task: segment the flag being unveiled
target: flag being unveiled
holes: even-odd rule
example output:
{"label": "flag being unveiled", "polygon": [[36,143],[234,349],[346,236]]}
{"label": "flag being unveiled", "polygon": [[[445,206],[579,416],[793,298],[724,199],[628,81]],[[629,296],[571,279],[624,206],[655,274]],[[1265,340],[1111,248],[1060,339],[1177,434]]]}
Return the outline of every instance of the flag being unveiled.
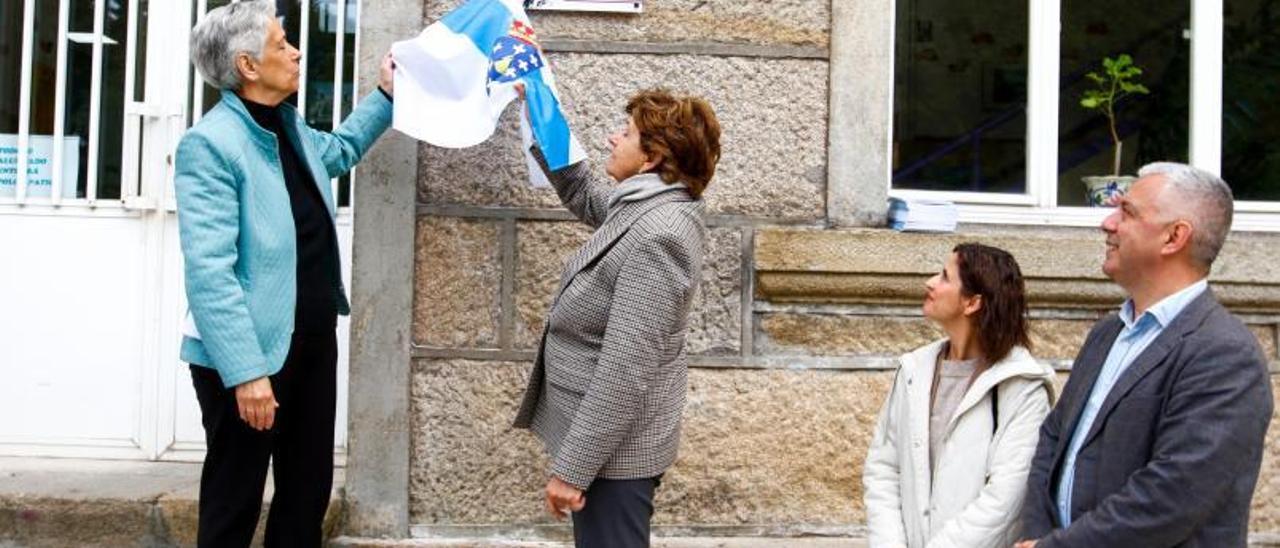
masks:
{"label": "flag being unveiled", "polygon": [[[391,51],[396,63],[393,128],[418,139],[441,147],[462,148],[473,146],[487,140],[495,131],[500,115],[517,95],[513,87],[516,82],[524,82],[528,109],[528,120],[522,114],[522,133],[527,151],[531,139],[536,139],[550,168],[559,169],[585,159],[585,153],[570,130],[561,110],[552,75],[520,0],[470,0],[423,31],[417,38],[395,43]],[[546,184],[545,176],[529,156],[530,175],[535,184]]]}

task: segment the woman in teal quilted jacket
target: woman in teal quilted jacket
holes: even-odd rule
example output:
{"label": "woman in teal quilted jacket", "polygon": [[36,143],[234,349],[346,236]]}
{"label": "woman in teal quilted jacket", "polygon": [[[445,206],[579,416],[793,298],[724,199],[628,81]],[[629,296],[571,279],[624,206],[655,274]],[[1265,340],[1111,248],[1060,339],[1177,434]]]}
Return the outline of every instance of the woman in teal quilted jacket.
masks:
{"label": "woman in teal quilted jacket", "polygon": [[383,59],[379,89],[363,98],[353,113],[332,133],[313,130],[286,98],[298,91],[300,52],[288,42],[276,16],[275,2],[243,1],[210,11],[191,34],[191,60],[205,81],[222,91],[221,101],[182,137],[176,154],[175,181],[189,314],[181,347],[181,360],[189,362],[208,446],[200,486],[198,545],[203,546],[248,546],[258,521],[268,462],[273,462],[275,490],[266,526],[266,546],[319,546],[332,483],[337,357],[336,318],[350,310],[341,279],[334,218],[336,210],[328,181],[349,171],[391,123],[392,65],[389,56]]}

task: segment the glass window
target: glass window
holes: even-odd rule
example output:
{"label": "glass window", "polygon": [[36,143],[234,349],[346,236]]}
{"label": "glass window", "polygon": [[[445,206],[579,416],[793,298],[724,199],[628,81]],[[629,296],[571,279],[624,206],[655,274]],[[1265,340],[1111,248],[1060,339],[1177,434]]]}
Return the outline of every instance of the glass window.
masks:
{"label": "glass window", "polygon": [[[100,199],[119,199],[121,194],[122,160],[124,124],[126,58],[128,49],[129,2],[106,2],[103,8],[102,36],[95,36],[95,2],[71,2],[70,7],[66,75],[64,133],[76,147],[66,149],[64,153],[78,158],[79,167],[75,174],[75,197],[87,197],[90,167],[89,162],[94,65],[93,52],[95,42],[102,42],[101,79],[98,115],[98,142],[96,174],[96,196]],[[50,76],[45,80],[33,77],[33,97],[55,97],[54,68],[56,64],[57,0],[38,3],[37,39],[42,45],[37,47],[35,67],[47,66]],[[32,134],[50,134],[52,130],[52,111],[47,122],[41,118],[38,110],[33,110]],[[141,81],[146,66],[136,66],[135,81]],[[145,28],[145,19],[139,17],[138,28]],[[53,101],[42,101],[51,112]],[[67,178],[64,184],[73,184],[69,174],[63,173]]]}
{"label": "glass window", "polygon": [[[346,13],[341,15],[337,0],[308,1],[309,21],[307,51],[303,53],[308,56],[307,73],[307,96],[305,104],[305,116],[308,124],[321,131],[333,131],[334,101],[340,101],[340,119],[350,112],[350,100],[353,90],[351,85],[354,68],[355,35],[358,24],[355,18],[357,0],[348,0],[345,5]],[[339,179],[338,204],[349,205],[350,177],[345,175]],[[339,16],[344,16],[342,42],[342,60],[337,59]],[[335,69],[338,62],[343,62],[343,81],[341,86],[335,86]]]}
{"label": "glass window", "polygon": [[[51,189],[51,149],[55,110],[55,102],[47,99],[54,96],[56,75],[57,19],[57,2],[53,0],[35,2],[31,67],[29,130],[27,196],[48,196]],[[6,2],[0,9],[0,67],[0,138],[6,150],[0,154],[0,196],[11,197],[16,195],[18,157],[17,146],[21,117],[21,77],[24,34],[23,23],[24,2]],[[75,154],[77,150],[69,147],[65,154]]]}
{"label": "glass window", "polygon": [[907,189],[991,192],[1022,194],[1026,192],[1026,117],[1028,34],[1028,4],[1026,0],[997,0],[958,2],[950,0],[901,0],[897,1],[893,138],[893,188]]}
{"label": "glass window", "polygon": [[[306,123],[317,130],[332,131],[334,101],[341,101],[341,119],[351,112],[351,102],[355,79],[355,37],[358,27],[356,15],[358,11],[357,0],[347,0],[343,37],[343,84],[340,90],[335,89],[334,82],[337,48],[338,0],[277,0],[277,14],[291,44],[301,49],[306,67],[303,85],[306,100],[300,100],[299,93],[289,97],[285,102],[302,107]],[[217,104],[221,92],[205,84],[204,85],[202,111],[206,112]],[[347,206],[350,201],[350,176],[343,176],[339,181],[338,205]],[[207,0],[208,10],[228,4],[230,0]],[[307,9],[305,25],[303,9]],[[198,73],[192,71],[193,77],[198,77]]]}
{"label": "glass window", "polygon": [[[1062,3],[1058,169],[1058,205],[1086,206],[1086,196],[1081,177],[1113,174],[1116,148],[1120,151],[1119,175],[1133,175],[1142,164],[1162,160],[1187,162],[1188,144],[1190,50],[1189,46],[1190,6],[1187,0],[1171,2],[1117,2],[1110,0],[1077,0]],[[1143,73],[1135,79],[1149,90],[1149,94],[1134,93],[1115,102],[1114,125],[1100,110],[1084,108],[1080,101],[1086,90],[1099,88],[1099,84],[1086,76],[1090,73],[1104,75],[1103,58],[1119,58],[1122,54],[1130,56]]]}
{"label": "glass window", "polygon": [[[1051,1],[1038,16],[1029,0],[998,0],[998,6],[973,1],[900,0],[896,1],[895,56],[891,190],[942,191],[941,197],[967,203],[1009,205],[1008,211],[961,207],[966,222],[1093,223],[1094,219],[1078,210],[1057,212],[1054,208],[1086,206],[1085,176],[1134,175],[1141,165],[1157,161],[1197,162],[1220,170],[1240,201],[1271,203],[1245,210],[1270,212],[1280,200],[1280,91],[1280,5],[1276,0],[1223,0],[1202,5],[1189,0],[1117,2],[1113,0]],[[1088,90],[1106,90],[1090,74],[1106,75],[1105,60],[1127,58],[1142,72],[1132,81],[1145,89],[1115,101],[1113,113],[1081,103]],[[1221,109],[1221,133],[1212,119],[1192,131],[1191,116],[1215,115]],[[1056,138],[1028,125],[1028,118],[1056,124]],[[1193,105],[1192,66],[1203,75],[1196,83],[1201,103]],[[1206,10],[1197,29],[1192,27],[1193,10]],[[1049,70],[1027,70],[1032,57]],[[1036,172],[1028,175],[1027,157],[1043,160],[1032,165]],[[1280,217],[1249,225],[1270,228]],[[1223,26],[1214,23],[1220,5],[1224,14]],[[1222,103],[1214,99],[1220,77]],[[1222,40],[1222,59],[1217,58],[1217,41]],[[1028,77],[1057,79],[1028,82]]]}
{"label": "glass window", "polygon": [[[105,6],[103,28],[103,46],[100,118],[100,130],[97,197],[101,199],[117,199],[121,198],[122,157],[124,128],[125,84],[126,60],[128,48],[128,37],[129,1],[109,2]],[[139,27],[145,27],[145,21],[139,21]]]}
{"label": "glass window", "polygon": [[[121,198],[126,92],[125,81],[130,1],[70,2],[66,13],[59,13],[59,0],[27,0],[34,13],[30,57],[23,60],[23,32],[21,18],[25,2],[6,2],[0,8],[0,89],[0,140],[16,143],[19,131],[21,70],[24,66],[30,69],[29,164],[26,197],[40,199],[50,197],[54,175],[54,133],[63,132],[61,174],[62,198],[85,198],[90,194],[88,184],[96,184],[93,194],[100,199],[112,200]],[[147,0],[139,0],[138,41],[145,41]],[[146,66],[141,62],[134,68],[140,94]],[[100,49],[98,90],[94,88],[95,46]],[[0,186],[0,195],[14,196],[13,182]],[[65,18],[68,33],[60,44],[58,25]],[[58,74],[59,53],[65,55],[65,71]],[[57,99],[60,77],[65,95],[60,105]],[[97,107],[96,141],[93,125],[95,90]],[[145,59],[145,48],[138,48],[136,60]]]}
{"label": "glass window", "polygon": [[[358,27],[358,0],[348,0],[346,4],[346,19],[343,38],[344,43],[343,58],[343,80],[341,88],[341,119],[345,120],[353,109],[353,99],[357,93],[356,84],[358,77],[355,65],[355,38]],[[339,180],[337,202],[339,206],[351,206],[351,173],[342,176]]]}
{"label": "glass window", "polygon": [[13,197],[16,191],[18,167],[18,156],[17,137],[20,119],[20,103],[23,33],[23,6],[21,2],[0,2],[0,197]]}
{"label": "glass window", "polygon": [[[200,81],[200,85],[203,85],[201,112],[206,113],[214,107],[221,100],[221,91],[211,86],[204,82],[199,73],[192,68],[192,76]],[[206,12],[229,4],[231,0],[207,0]]]}
{"label": "glass window", "polygon": [[[22,62],[23,24],[23,6],[21,2],[0,2],[0,134],[17,134],[19,127],[20,82]],[[6,178],[12,175],[6,172],[1,172]]]}
{"label": "glass window", "polygon": [[[76,148],[67,147],[64,153],[77,158],[78,168],[74,182],[77,197],[87,197],[90,115],[90,102],[92,90],[92,56],[94,1],[70,3],[69,40],[67,46],[64,130],[64,134],[76,140]],[[43,21],[57,22],[56,6],[50,16]],[[70,174],[65,174],[64,185],[71,185],[73,181]],[[48,65],[51,69],[55,66],[51,57]],[[51,97],[53,89],[50,85],[47,92]]]}
{"label": "glass window", "polygon": [[1280,3],[1264,0],[1226,0],[1223,38],[1222,175],[1232,188],[1237,200],[1262,201],[1280,201],[1280,100],[1280,17]]}

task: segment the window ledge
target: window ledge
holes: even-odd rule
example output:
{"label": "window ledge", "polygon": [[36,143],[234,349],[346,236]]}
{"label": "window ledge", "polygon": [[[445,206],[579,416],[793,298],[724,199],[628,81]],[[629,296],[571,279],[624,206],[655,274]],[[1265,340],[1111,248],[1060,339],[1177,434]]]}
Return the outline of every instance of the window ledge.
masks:
{"label": "window ledge", "polygon": [[[998,205],[958,204],[960,222],[974,224],[1010,224],[1034,226],[1097,227],[1113,209],[1109,208],[1069,207],[1025,207]],[[1232,232],[1280,232],[1280,214],[1260,211],[1239,203],[1234,216]]]}
{"label": "window ledge", "polygon": [[[1006,249],[1017,258],[1027,281],[1028,297],[1033,308],[1109,310],[1124,299],[1124,293],[1100,271],[1103,249],[1101,234],[1094,231],[1065,228],[962,227],[964,232],[952,234],[901,233],[884,229],[836,229],[771,228],[758,230],[755,239],[756,298],[775,303],[826,303],[916,306],[924,296],[924,280],[938,270],[942,261],[957,243],[976,241]],[[1280,269],[1274,261],[1275,249],[1280,249],[1280,236],[1272,234],[1232,234],[1216,264],[1211,280],[1218,297],[1235,312],[1280,314]]]}

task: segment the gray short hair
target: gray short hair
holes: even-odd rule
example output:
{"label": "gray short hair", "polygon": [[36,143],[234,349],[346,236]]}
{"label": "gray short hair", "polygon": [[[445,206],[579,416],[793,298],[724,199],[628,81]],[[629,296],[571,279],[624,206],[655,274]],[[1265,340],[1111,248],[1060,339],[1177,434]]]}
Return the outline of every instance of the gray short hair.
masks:
{"label": "gray short hair", "polygon": [[241,76],[236,64],[238,54],[247,53],[256,60],[261,59],[269,24],[276,16],[276,8],[273,2],[257,0],[244,0],[209,11],[192,32],[190,46],[192,63],[206,82],[213,87],[220,89],[239,89],[241,85]]}
{"label": "gray short hair", "polygon": [[1166,183],[1163,192],[1175,192],[1175,200],[1161,199],[1162,207],[1172,206],[1173,211],[1165,210],[1165,214],[1188,220],[1193,226],[1191,249],[1192,258],[1207,272],[1219,253],[1230,230],[1233,216],[1233,195],[1231,189],[1223,179],[1211,173],[1185,164],[1169,162],[1155,162],[1142,167],[1138,173],[1139,177],[1154,175],[1163,176]]}

